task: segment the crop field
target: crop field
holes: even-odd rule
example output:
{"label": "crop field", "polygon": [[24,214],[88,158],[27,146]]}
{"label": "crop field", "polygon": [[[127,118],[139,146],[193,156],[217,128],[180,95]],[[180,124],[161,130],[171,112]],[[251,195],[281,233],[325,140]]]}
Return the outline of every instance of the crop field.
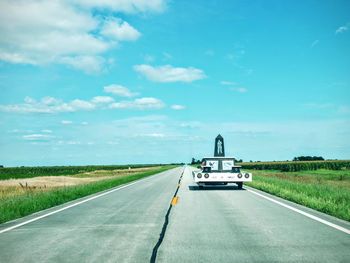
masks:
{"label": "crop field", "polygon": [[87,166],[52,166],[30,167],[18,167],[0,168],[0,180],[15,178],[28,178],[42,176],[55,176],[72,175],[79,174],[101,170],[111,171],[114,170],[123,170],[131,168],[139,168],[157,166],[161,166],[161,164],[140,164],[138,165],[102,165],[98,166],[93,165]]}
{"label": "crop field", "polygon": [[[71,170],[72,167],[32,167],[30,169],[22,168],[3,168],[2,171],[10,171],[10,174],[2,173],[0,183],[0,223],[2,223],[31,214],[38,211],[45,209],[95,193],[126,183],[146,177],[175,167],[175,165],[168,165],[158,166],[152,165],[137,166],[113,166],[114,170],[109,165],[107,170],[105,166],[97,166],[101,169],[93,169],[94,166],[80,167],[75,167]],[[68,171],[73,171],[70,175]]]}
{"label": "crop field", "polygon": [[350,169],[350,160],[329,160],[325,161],[299,161],[277,162],[251,162],[253,163],[246,162],[240,163],[244,169],[265,170],[278,170],[288,172],[307,170],[327,169],[330,170],[341,170]]}
{"label": "crop field", "polygon": [[[261,166],[252,166],[259,170],[249,170],[253,175],[253,182],[246,185],[248,185],[283,198],[294,202],[337,217],[345,220],[350,221],[350,170],[342,168],[333,170],[327,169],[307,170],[303,170],[295,172],[287,172],[279,170],[265,170],[261,169],[265,164],[261,164]],[[305,167],[313,167],[311,164]],[[321,161],[318,165],[322,166]],[[342,163],[350,163],[347,161]],[[326,166],[330,164],[327,162]]]}

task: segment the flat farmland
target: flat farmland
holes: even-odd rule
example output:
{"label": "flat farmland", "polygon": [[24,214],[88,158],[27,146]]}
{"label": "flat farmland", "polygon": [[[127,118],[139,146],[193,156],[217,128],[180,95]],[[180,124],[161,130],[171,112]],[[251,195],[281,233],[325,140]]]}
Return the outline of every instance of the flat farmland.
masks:
{"label": "flat farmland", "polygon": [[134,165],[130,164],[128,165],[97,165],[75,166],[46,166],[28,167],[24,166],[18,167],[8,167],[0,169],[0,180],[19,178],[28,178],[42,176],[61,176],[68,175],[70,176],[75,175],[82,176],[88,174],[92,172],[101,171],[123,171],[131,169],[145,168],[150,167],[160,166],[163,164],[140,164]]}

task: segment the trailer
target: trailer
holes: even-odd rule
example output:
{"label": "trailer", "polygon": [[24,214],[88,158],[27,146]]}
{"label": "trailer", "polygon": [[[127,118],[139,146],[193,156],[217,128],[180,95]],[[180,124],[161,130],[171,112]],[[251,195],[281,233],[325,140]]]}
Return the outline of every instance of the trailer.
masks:
{"label": "trailer", "polygon": [[235,164],[235,157],[225,157],[224,146],[224,141],[221,135],[217,135],[215,142],[215,146],[214,157],[206,157],[202,159],[201,166],[197,167],[199,169],[192,172],[193,179],[196,184],[201,188],[206,185],[219,185],[217,184],[226,185],[229,183],[234,183],[238,185],[238,189],[242,189],[243,183],[252,181],[252,174],[248,172],[241,171],[241,166]]}

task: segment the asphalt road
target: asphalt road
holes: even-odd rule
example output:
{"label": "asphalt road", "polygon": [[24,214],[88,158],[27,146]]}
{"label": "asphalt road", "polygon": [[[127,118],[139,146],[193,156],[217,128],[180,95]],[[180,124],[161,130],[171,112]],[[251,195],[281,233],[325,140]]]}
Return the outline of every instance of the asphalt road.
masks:
{"label": "asphalt road", "polygon": [[[0,233],[0,262],[127,262],[149,262],[153,248],[158,240],[169,204],[176,189],[183,168],[179,167],[145,179],[135,184],[52,215],[4,233]],[[34,218],[40,214],[16,222],[18,223]],[[1,226],[0,231],[5,228]]]}
{"label": "asphalt road", "polygon": [[[350,235],[316,221],[272,202],[245,190],[238,190],[236,186],[221,186],[207,187],[202,191],[192,183],[192,179],[188,171],[183,179],[178,193],[179,201],[172,213],[164,240],[158,254],[158,262],[345,262],[350,262]],[[350,224],[300,206],[275,198],[275,199],[329,221],[350,229]]]}
{"label": "asphalt road", "polygon": [[[56,208],[4,225],[0,225],[0,262],[149,262],[155,246],[159,245],[156,262],[350,262],[350,235],[342,231],[275,203],[248,190],[239,190],[234,186],[215,186],[200,190],[192,183],[191,168],[186,167],[179,189],[178,182],[184,168],[177,168],[149,178],[86,202],[8,231],[1,233],[4,229],[57,210]],[[268,195],[263,194],[317,218],[350,230],[349,223]],[[169,205],[177,188],[177,203],[173,201],[173,207]],[[165,238],[158,242],[162,230]]]}

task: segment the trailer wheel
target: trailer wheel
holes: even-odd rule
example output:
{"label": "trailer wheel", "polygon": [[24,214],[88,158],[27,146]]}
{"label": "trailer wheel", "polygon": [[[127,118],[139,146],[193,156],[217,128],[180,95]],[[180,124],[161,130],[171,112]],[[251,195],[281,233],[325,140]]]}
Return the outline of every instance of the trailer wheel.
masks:
{"label": "trailer wheel", "polygon": [[237,185],[239,190],[241,190],[243,187],[243,182],[238,182]]}

